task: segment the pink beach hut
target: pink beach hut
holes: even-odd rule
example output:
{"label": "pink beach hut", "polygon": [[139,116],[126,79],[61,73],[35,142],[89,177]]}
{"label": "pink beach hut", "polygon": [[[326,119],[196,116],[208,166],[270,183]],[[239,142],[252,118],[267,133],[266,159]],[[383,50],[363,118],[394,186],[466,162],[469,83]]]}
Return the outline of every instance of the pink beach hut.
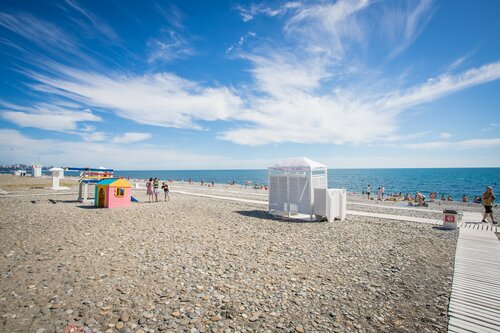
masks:
{"label": "pink beach hut", "polygon": [[108,178],[96,183],[95,188],[95,207],[105,208],[126,207],[130,206],[131,202],[131,185],[125,179]]}

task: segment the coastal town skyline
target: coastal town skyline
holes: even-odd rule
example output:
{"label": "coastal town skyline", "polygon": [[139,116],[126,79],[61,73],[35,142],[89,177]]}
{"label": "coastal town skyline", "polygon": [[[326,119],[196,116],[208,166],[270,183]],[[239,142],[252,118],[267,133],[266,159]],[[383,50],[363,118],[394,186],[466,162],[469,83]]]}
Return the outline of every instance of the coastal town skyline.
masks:
{"label": "coastal town skyline", "polygon": [[5,1],[0,4],[1,97],[0,102],[0,164],[31,163],[39,162],[43,165],[108,167],[122,170],[147,169],[262,169],[286,157],[305,156],[326,164],[331,168],[500,167],[500,123],[498,119],[500,98],[500,3],[489,1],[319,1],[225,2],[147,1],[140,4],[132,2],[60,1]]}

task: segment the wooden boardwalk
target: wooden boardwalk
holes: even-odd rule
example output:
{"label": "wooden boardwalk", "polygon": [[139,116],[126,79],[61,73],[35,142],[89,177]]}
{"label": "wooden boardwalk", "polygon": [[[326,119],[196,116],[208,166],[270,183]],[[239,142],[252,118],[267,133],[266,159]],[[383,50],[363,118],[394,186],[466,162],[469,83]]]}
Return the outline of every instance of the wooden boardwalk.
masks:
{"label": "wooden boardwalk", "polygon": [[482,218],[480,213],[464,213],[460,226],[455,258],[455,266],[452,289],[448,313],[449,319],[448,332],[500,332],[500,242],[496,234],[498,227],[480,222]]}

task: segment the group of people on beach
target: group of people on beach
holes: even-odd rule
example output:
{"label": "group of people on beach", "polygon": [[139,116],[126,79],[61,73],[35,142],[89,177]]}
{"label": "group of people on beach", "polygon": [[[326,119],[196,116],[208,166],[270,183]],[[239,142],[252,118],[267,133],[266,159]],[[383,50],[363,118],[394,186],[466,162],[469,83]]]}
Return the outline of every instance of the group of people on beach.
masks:
{"label": "group of people on beach", "polygon": [[[149,200],[149,202],[157,202],[159,201],[158,196],[160,192],[159,183],[159,179],[155,177],[156,178],[151,178],[147,181],[146,186],[147,193]],[[170,200],[170,196],[169,194],[170,190],[169,186],[166,182],[162,182],[161,190],[162,188],[164,192],[164,198],[165,202]]]}
{"label": "group of people on beach", "polygon": [[[385,190],[384,186],[379,186],[376,193],[377,196],[377,200],[382,200],[383,202],[384,198]],[[372,188],[370,184],[368,184],[366,193],[369,200],[371,199],[371,196]]]}
{"label": "group of people on beach", "polygon": [[[493,206],[495,198],[492,186],[488,186],[485,192],[480,196],[474,196],[473,203],[483,204],[485,211],[483,217],[482,222],[487,223],[486,219],[489,214],[493,224],[499,223],[495,221],[493,215]],[[394,194],[386,200],[391,200],[395,201],[400,200],[402,197],[404,201],[408,201],[412,205],[427,206],[426,199],[425,195],[417,191],[414,198],[409,192],[403,197],[401,192],[398,194]],[[384,194],[385,190],[383,186],[379,186],[377,190],[377,200],[384,201]],[[372,199],[371,196],[372,189],[370,184],[368,184],[366,192],[368,200]],[[448,195],[447,199],[443,193],[440,199],[442,201],[453,201],[452,196]],[[430,195],[431,199],[433,200],[437,198],[437,193],[433,191]],[[462,197],[462,202],[468,202],[468,197],[464,194]]]}

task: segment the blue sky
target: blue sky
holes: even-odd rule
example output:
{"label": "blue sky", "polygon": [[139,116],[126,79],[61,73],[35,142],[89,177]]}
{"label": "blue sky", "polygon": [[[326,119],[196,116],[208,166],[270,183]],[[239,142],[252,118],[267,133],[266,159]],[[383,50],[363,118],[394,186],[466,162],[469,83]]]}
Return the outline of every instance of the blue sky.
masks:
{"label": "blue sky", "polygon": [[0,164],[39,162],[46,165],[75,166],[104,166],[119,169],[231,169],[264,168],[283,158],[305,156],[337,168],[411,167],[500,167],[500,1],[383,1],[198,1],[27,1],[3,0],[0,4]]}

